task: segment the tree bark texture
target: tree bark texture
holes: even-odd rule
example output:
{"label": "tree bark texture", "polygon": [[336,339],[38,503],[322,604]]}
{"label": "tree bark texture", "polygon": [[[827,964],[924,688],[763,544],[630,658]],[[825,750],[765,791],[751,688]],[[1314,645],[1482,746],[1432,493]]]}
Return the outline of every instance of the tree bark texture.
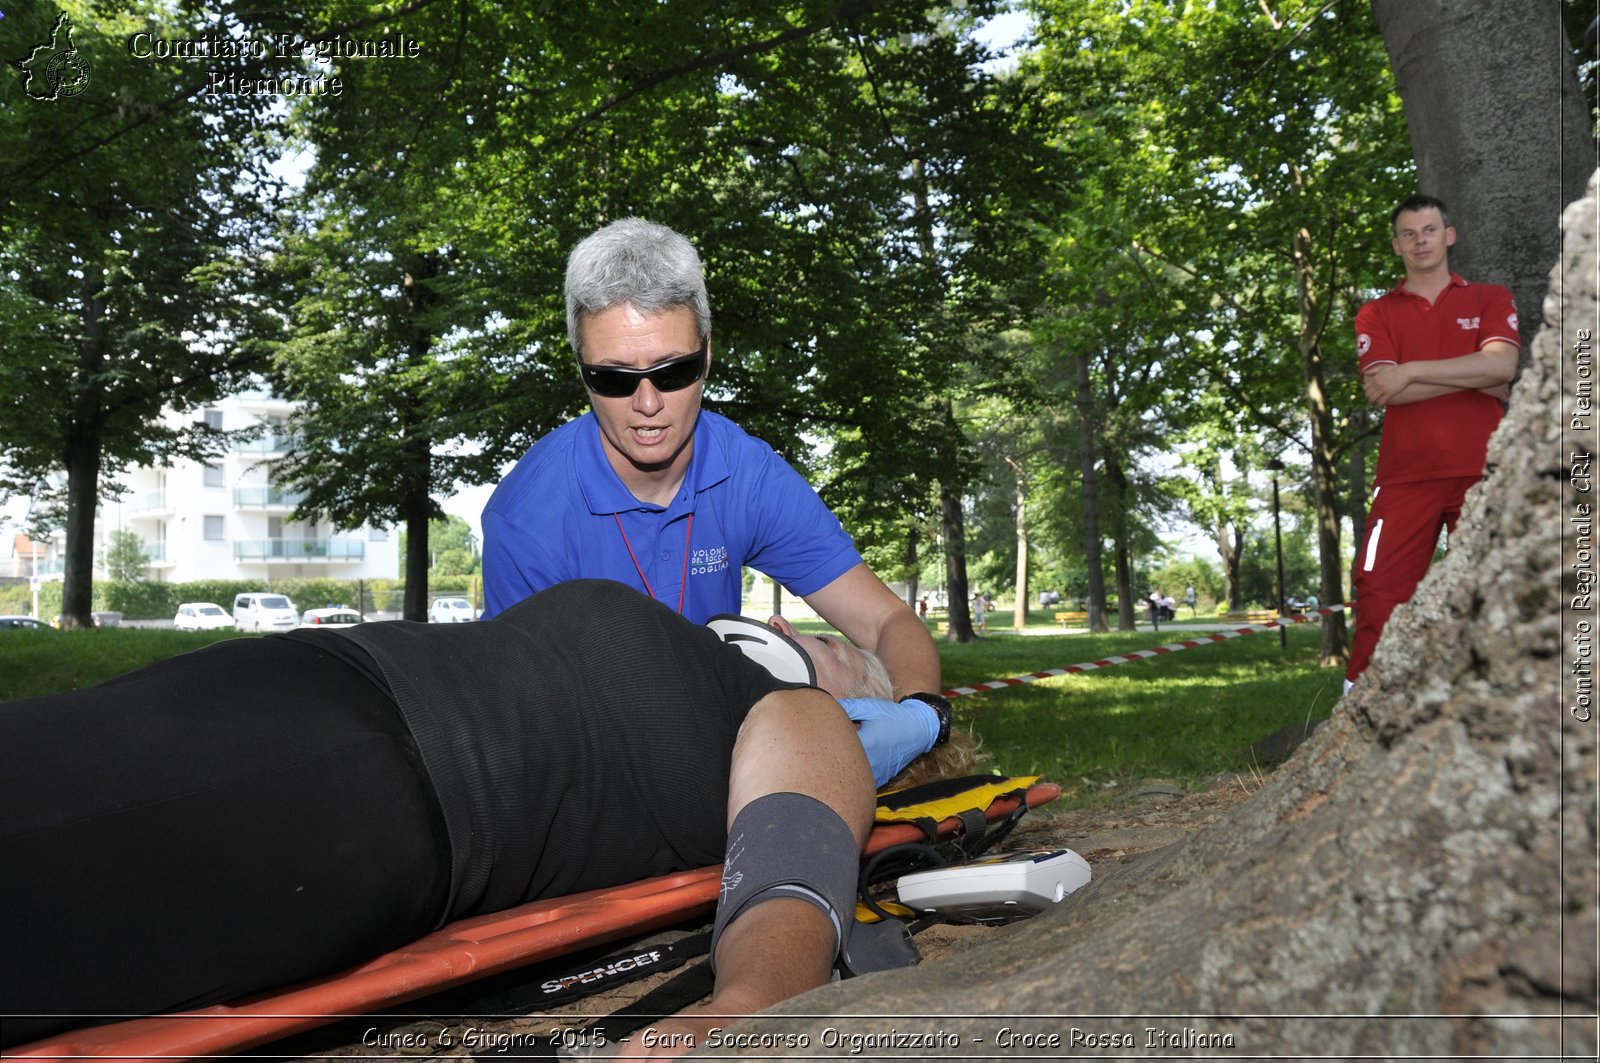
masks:
{"label": "tree bark texture", "polygon": [[957,487],[942,483],[940,493],[941,512],[945,540],[947,641],[969,642],[978,638],[972,626],[965,552],[965,530],[961,496]]}
{"label": "tree bark texture", "polygon": [[67,511],[65,553],[60,626],[64,629],[93,627],[94,532],[98,506],[106,400],[104,378],[107,358],[106,321],[107,307],[106,284],[100,273],[85,263],[82,282],[80,318],[83,330],[78,343],[78,365],[74,375],[72,411],[66,434]]}
{"label": "tree bark texture", "polygon": [[1470,280],[1506,284],[1515,295],[1525,341],[1537,334],[1549,265],[1556,259],[1561,209],[1578,197],[1595,165],[1595,143],[1557,0],[1371,0],[1404,106],[1421,191],[1446,201],[1460,238],[1451,252],[1451,267]]}
{"label": "tree bark texture", "polygon": [[[1347,560],[1341,541],[1341,511],[1333,414],[1326,387],[1322,341],[1324,322],[1332,295],[1317,284],[1310,232],[1302,227],[1295,232],[1294,255],[1298,294],[1299,326],[1297,341],[1301,356],[1307,399],[1307,413],[1311,431],[1310,455],[1317,530],[1320,600],[1331,604],[1343,602],[1342,573]],[[1323,665],[1344,667],[1349,657],[1343,613],[1329,614],[1320,626],[1320,658]]]}
{"label": "tree bark texture", "polygon": [[[1213,522],[1212,535],[1218,551],[1224,588],[1223,597],[1230,610],[1238,611],[1243,608],[1240,575],[1243,535],[1239,527],[1229,519],[1223,508],[1219,507]],[[1218,497],[1222,499],[1227,489],[1223,479],[1220,461],[1213,461],[1206,470]]]}
{"label": "tree bark texture", "polygon": [[920,594],[919,580],[920,560],[920,533],[918,527],[913,526],[908,529],[905,541],[904,567],[906,572],[907,589],[906,602],[911,609],[920,613],[918,609]]}
{"label": "tree bark texture", "polygon": [[1007,456],[1006,463],[1012,468],[1016,487],[1016,541],[1015,590],[1016,603],[1013,614],[1013,630],[1024,631],[1028,623],[1030,600],[1028,561],[1027,482],[1025,472],[1020,462]]}
{"label": "tree bark texture", "polygon": [[[407,457],[404,476],[404,497],[401,515],[407,530],[407,554],[404,560],[405,588],[401,619],[420,622],[428,620],[429,600],[428,575],[431,564],[429,544],[430,523],[437,508],[431,497],[433,446],[430,424],[416,408],[419,402],[414,392],[408,389],[405,402],[397,413],[397,425]],[[423,367],[433,344],[433,334],[424,322],[427,311],[437,300],[429,284],[440,275],[439,254],[429,251],[419,256],[405,274],[402,287],[407,323],[407,358],[411,365]]]}
{"label": "tree bark texture", "polygon": [[1082,479],[1084,556],[1087,573],[1087,629],[1092,632],[1108,632],[1109,628],[1106,614],[1099,499],[1097,482],[1094,407],[1089,357],[1081,354],[1076,360],[1076,371],[1080,466]]}
{"label": "tree bark texture", "polygon": [[[954,642],[971,642],[978,637],[973,628],[969,599],[969,586],[965,549],[965,525],[961,486],[954,482],[940,482],[940,507],[945,551],[947,640]],[[941,412],[953,468],[958,468],[956,461],[961,445],[961,428],[955,417],[954,404],[947,399],[942,402]]]}
{"label": "tree bark texture", "polygon": [[[946,1031],[982,1057],[1000,1028],[1132,1034],[1143,1047],[1145,1026],[1233,1036],[1233,1056],[1595,1057],[1596,964],[1596,722],[1579,722],[1562,697],[1563,654],[1576,548],[1563,526],[1595,492],[1570,472],[1562,374],[1571,340],[1596,335],[1596,185],[1587,199],[1567,212],[1567,247],[1543,313],[1547,323],[1490,449],[1487,479],[1473,491],[1449,552],[1390,622],[1369,670],[1324,726],[1258,792],[1222,819],[1142,861],[1116,866],[1062,903],[982,946],[909,970],[848,981],[797,998],[758,1022],[762,1033],[805,1031],[815,1044],[826,1027],[866,1033]],[[879,1056],[924,1054],[888,1047]],[[1084,1048],[1080,1055],[1128,1053]]]}
{"label": "tree bark texture", "polygon": [[1108,447],[1102,449],[1105,479],[1113,505],[1109,517],[1112,542],[1114,580],[1118,597],[1118,631],[1133,631],[1137,629],[1135,610],[1136,593],[1133,582],[1130,540],[1127,516],[1130,506],[1130,487],[1125,473],[1113,450]]}

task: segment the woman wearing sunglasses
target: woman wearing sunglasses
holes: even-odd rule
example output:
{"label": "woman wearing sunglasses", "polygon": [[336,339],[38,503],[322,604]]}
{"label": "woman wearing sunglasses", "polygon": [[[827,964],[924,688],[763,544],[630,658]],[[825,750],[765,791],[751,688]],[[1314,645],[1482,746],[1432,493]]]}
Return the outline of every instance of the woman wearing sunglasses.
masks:
{"label": "woman wearing sunglasses", "polygon": [[[568,334],[593,409],[538,441],[498,486],[483,514],[486,616],[505,610],[529,594],[569,579],[606,578],[634,586],[696,622],[741,610],[744,566],[759,570],[802,598],[826,621],[885,662],[895,690],[927,717],[926,732],[936,733],[950,706],[934,692],[940,689],[939,659],[926,627],[863,562],[849,535],[807,482],[766,444],[701,404],[705,381],[714,360],[709,302],[700,257],[686,238],[662,225],[624,218],[580,241],[569,258],[566,280]],[[903,758],[868,745],[869,760],[880,784],[904,766]],[[860,709],[892,714],[882,705]]]}
{"label": "woman wearing sunglasses", "polygon": [[334,972],[395,948],[458,918],[724,860],[737,861],[717,916],[717,989],[706,1014],[745,1014],[825,981],[853,911],[859,847],[871,820],[872,782],[854,729],[834,698],[871,689],[870,662],[853,649],[734,618],[713,631],[615,582],[568,582],[529,598],[493,621],[466,625],[383,623],[227,641],[149,666],[91,689],[0,705],[0,744],[9,754],[0,785],[0,971],[6,1046],[113,1017],[203,1006]]}

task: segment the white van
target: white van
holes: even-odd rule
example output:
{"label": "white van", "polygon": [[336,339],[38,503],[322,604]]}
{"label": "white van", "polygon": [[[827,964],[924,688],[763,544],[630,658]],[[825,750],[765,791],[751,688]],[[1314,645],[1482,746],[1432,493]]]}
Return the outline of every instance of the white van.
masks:
{"label": "white van", "polygon": [[300,622],[299,613],[292,601],[284,594],[263,592],[237,594],[233,606],[234,626],[240,632],[282,631],[298,627]]}

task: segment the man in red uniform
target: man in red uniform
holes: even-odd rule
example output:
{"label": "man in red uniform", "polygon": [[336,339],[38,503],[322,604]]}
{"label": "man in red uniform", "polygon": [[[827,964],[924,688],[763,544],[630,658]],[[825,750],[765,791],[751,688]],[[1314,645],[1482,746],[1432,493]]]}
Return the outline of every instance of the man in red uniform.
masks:
{"label": "man in red uniform", "polygon": [[1356,320],[1357,350],[1366,398],[1386,411],[1366,538],[1355,560],[1356,624],[1345,689],[1363,672],[1393,608],[1409,599],[1430,565],[1441,527],[1454,529],[1466,490],[1483,477],[1488,439],[1499,422],[1510,383],[1517,371],[1520,345],[1517,317],[1510,291],[1502,286],[1470,283],[1449,270],[1448,250],[1457,240],[1443,201],[1415,194],[1400,204],[1391,216],[1394,252],[1405,264],[1406,278],[1391,291],[1361,307]]}

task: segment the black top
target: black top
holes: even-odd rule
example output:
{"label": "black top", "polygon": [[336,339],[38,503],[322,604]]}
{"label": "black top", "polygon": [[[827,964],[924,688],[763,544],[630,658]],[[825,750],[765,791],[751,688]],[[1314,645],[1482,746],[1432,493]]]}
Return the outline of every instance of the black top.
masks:
{"label": "black top", "polygon": [[767,693],[794,685],[779,682],[712,633],[629,587],[608,581],[582,579],[545,589],[489,621],[449,626],[396,621],[331,631],[287,633],[340,655],[370,674],[375,664],[414,735],[448,827],[453,858],[447,920],[720,861],[725,843],[727,787],[733,742],[748,710]]}

